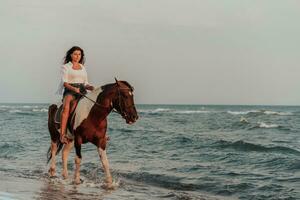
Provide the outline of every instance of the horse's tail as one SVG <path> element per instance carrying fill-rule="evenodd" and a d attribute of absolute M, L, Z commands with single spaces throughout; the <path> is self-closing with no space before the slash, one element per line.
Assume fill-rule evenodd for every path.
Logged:
<path fill-rule="evenodd" d="M 56 143 L 57 147 L 57 150 L 56 155 L 60 152 L 64 144 L 62 143 L 61 143 L 58 130 L 57 129 L 55 123 L 55 114 L 58 108 L 57 109 L 57 105 L 53 104 L 49 106 L 48 113 L 48 129 L 51 137 L 51 141 Z M 51 150 L 51 146 L 50 146 L 47 152 L 47 164 L 48 164 L 52 157 Z"/>
<path fill-rule="evenodd" d="M 47 152 L 47 164 L 48 164 L 52 157 L 51 150 L 51 146 L 50 146 Z"/>
<path fill-rule="evenodd" d="M 47 164 L 48 164 L 52 157 L 51 150 L 51 146 L 50 146 L 47 152 Z M 56 155 L 58 155 L 62 148 L 64 144 L 59 141 L 57 143 L 57 150 Z"/>

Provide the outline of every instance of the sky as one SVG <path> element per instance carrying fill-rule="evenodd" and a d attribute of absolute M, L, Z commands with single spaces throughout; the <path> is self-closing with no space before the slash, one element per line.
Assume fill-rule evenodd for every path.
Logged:
<path fill-rule="evenodd" d="M 66 51 L 74 45 L 82 47 L 86 55 L 86 67 L 90 83 L 95 86 L 114 82 L 114 77 L 128 81 L 135 89 L 135 102 L 139 104 L 212 104 L 267 105 L 300 105 L 300 58 L 299 54 L 300 46 L 300 1 L 294 0 L 188 0 L 55 0 L 48 1 L 35 0 L 0 0 L 0 51 L 1 55 L 0 92 L 0 103 L 50 103 L 62 98 L 54 94 L 60 81 L 60 68 Z"/>

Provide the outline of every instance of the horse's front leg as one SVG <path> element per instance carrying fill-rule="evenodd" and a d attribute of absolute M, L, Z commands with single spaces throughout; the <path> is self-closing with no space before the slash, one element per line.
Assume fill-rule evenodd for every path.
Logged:
<path fill-rule="evenodd" d="M 75 159 L 75 169 L 74 180 L 75 184 L 79 184 L 81 183 L 80 178 L 80 166 L 82 157 L 81 154 L 81 145 L 82 143 L 81 138 L 75 138 L 75 142 L 74 140 L 76 154 Z"/>
<path fill-rule="evenodd" d="M 63 168 L 62 175 L 64 179 L 67 179 L 68 177 L 68 171 L 67 167 L 68 161 L 68 156 L 74 144 L 74 141 L 73 141 L 71 142 L 70 142 L 64 145 L 64 147 L 62 153 L 62 160 Z"/>
<path fill-rule="evenodd" d="M 56 158 L 57 146 L 57 142 L 53 142 L 51 139 L 51 162 L 50 167 L 48 173 L 49 171 L 49 176 L 52 177 L 54 177 L 56 172 Z"/>
<path fill-rule="evenodd" d="M 113 187 L 112 184 L 112 178 L 109 167 L 109 163 L 107 157 L 106 150 L 100 147 L 98 147 L 98 151 L 101 161 L 103 168 L 106 178 L 107 188 L 111 188 Z"/>

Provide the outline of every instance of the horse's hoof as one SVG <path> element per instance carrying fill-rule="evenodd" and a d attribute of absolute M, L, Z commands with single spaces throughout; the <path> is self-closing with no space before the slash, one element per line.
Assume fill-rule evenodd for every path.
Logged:
<path fill-rule="evenodd" d="M 85 181 L 82 179 L 78 179 L 80 180 L 74 180 L 74 183 L 77 185 L 81 184 Z"/>
<path fill-rule="evenodd" d="M 110 184 L 106 183 L 101 186 L 101 187 L 106 190 L 112 190 L 116 188 L 112 185 L 114 184 Z"/>
<path fill-rule="evenodd" d="M 112 180 L 106 180 L 104 184 L 103 183 L 102 188 L 106 189 L 107 190 L 111 190 L 115 189 L 115 186 Z"/>
<path fill-rule="evenodd" d="M 56 170 L 54 168 L 50 168 L 48 171 L 49 177 L 52 178 L 50 177 L 55 177 Z"/>
<path fill-rule="evenodd" d="M 116 189 L 115 188 L 112 184 L 108 184 L 110 185 L 107 185 L 107 189 L 110 190 Z"/>
<path fill-rule="evenodd" d="M 62 173 L 63 180 L 64 179 L 68 179 L 68 174 L 66 173 Z"/>

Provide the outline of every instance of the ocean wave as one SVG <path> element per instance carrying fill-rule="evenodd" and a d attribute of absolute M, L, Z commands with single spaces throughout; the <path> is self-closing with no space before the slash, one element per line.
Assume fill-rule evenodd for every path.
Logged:
<path fill-rule="evenodd" d="M 39 108 L 43 106 L 35 105 L 0 105 L 0 108 L 11 109 L 22 109 L 22 108 L 26 109 Z"/>
<path fill-rule="evenodd" d="M 237 115 L 246 115 L 250 113 L 258 113 L 261 111 L 257 110 L 251 110 L 249 111 L 227 111 L 228 114 Z"/>
<path fill-rule="evenodd" d="M 279 112 L 275 111 L 263 110 L 257 110 L 241 111 L 229 111 L 231 110 L 227 111 L 228 114 L 237 115 L 241 115 L 258 114 L 272 115 L 289 116 L 294 114 L 290 112 Z"/>
<path fill-rule="evenodd" d="M 22 113 L 24 111 L 21 110 L 16 109 L 12 110 L 9 110 L 9 113 Z"/>
<path fill-rule="evenodd" d="M 13 114 L 22 115 L 34 115 L 34 112 L 30 111 L 26 110 L 28 111 L 24 110 L 15 109 L 13 110 L 9 110 L 9 113 Z"/>
<path fill-rule="evenodd" d="M 25 110 L 20 109 L 16 109 L 8 110 L 9 113 L 14 114 L 29 115 L 34 115 L 34 113 L 43 113 L 48 112 L 48 109 L 44 108 L 33 108 L 32 110 L 24 109 Z"/>
<path fill-rule="evenodd" d="M 209 110 L 184 110 L 165 108 L 157 108 L 155 109 L 142 109 L 138 111 L 141 113 L 148 113 L 153 114 L 162 113 L 181 114 L 199 114 L 218 113 L 222 113 L 225 111 Z M 293 115 L 293 113 L 289 112 L 279 112 L 267 110 L 255 110 L 239 111 L 235 111 L 229 110 L 224 112 L 233 115 L 273 115 L 286 116 Z"/>
<path fill-rule="evenodd" d="M 300 151 L 289 147 L 281 146 L 275 146 L 269 147 L 262 145 L 245 142 L 242 140 L 237 141 L 233 142 L 222 140 L 221 140 L 215 143 L 218 147 L 223 148 L 232 148 L 241 151 L 250 151 L 267 152 L 271 152 L 286 153 L 284 154 L 289 153 L 297 155 L 300 155 Z"/>
<path fill-rule="evenodd" d="M 281 127 L 279 125 L 275 124 L 267 124 L 263 122 L 258 122 L 258 127 L 261 128 L 276 128 Z"/>
<path fill-rule="evenodd" d="M 39 106 L 25 105 L 20 107 L 27 109 L 34 108 L 38 108 Z"/>
<path fill-rule="evenodd" d="M 134 180 L 139 182 L 143 182 L 148 184 L 151 185 L 169 189 L 178 190 L 193 191 L 202 188 L 202 186 L 201 185 L 193 184 L 185 184 L 180 181 L 184 178 L 173 176 L 169 176 L 161 174 L 153 174 L 146 172 L 123 173 L 119 172 L 118 174 L 128 179 Z"/>
<path fill-rule="evenodd" d="M 211 111 L 196 110 L 183 110 L 181 111 L 177 110 L 179 111 L 174 111 L 173 113 L 182 114 L 186 114 L 201 113 L 205 113 L 203 114 L 207 113 L 211 113 Z"/>
<path fill-rule="evenodd" d="M 198 194 L 196 198 L 192 195 L 194 191 L 204 191 L 212 193 L 216 195 L 214 199 L 220 199 L 216 196 L 223 195 L 232 195 L 236 193 L 240 193 L 240 191 L 247 190 L 254 188 L 254 184 L 250 183 L 240 182 L 242 183 L 225 183 L 217 184 L 218 182 L 216 179 L 209 177 L 202 176 L 197 183 L 184 183 L 185 178 L 181 177 L 161 174 L 156 174 L 145 172 L 134 172 L 130 173 L 117 173 L 120 175 L 128 179 L 133 180 L 138 182 L 142 182 L 152 186 L 170 189 L 174 191 L 179 194 L 184 191 L 184 196 L 179 195 L 176 197 L 181 197 L 178 199 L 211 199 L 208 197 L 199 198 Z M 164 197 L 168 198 L 174 195 L 166 196 Z M 225 198 L 220 198 L 223 199 Z"/>
<path fill-rule="evenodd" d="M 246 118 L 242 117 L 240 119 L 241 124 L 242 123 L 249 123 L 249 122 Z"/>
<path fill-rule="evenodd" d="M 269 115 L 277 115 L 286 116 L 293 115 L 293 113 L 289 112 L 283 112 L 269 111 L 263 111 L 264 114 Z"/>
<path fill-rule="evenodd" d="M 207 113 L 211 113 L 213 111 L 201 110 L 177 110 L 165 108 L 156 108 L 158 109 L 150 110 L 139 110 L 140 113 L 163 113 L 180 114 L 190 114 L 205 113 L 203 114 Z"/>
<path fill-rule="evenodd" d="M 247 119 L 245 119 L 245 121 L 242 119 L 239 121 L 244 124 L 247 124 L 247 127 L 244 127 L 248 129 L 248 130 L 257 129 L 277 129 L 285 131 L 289 131 L 292 129 L 289 127 L 285 127 L 274 123 L 258 122 L 257 122 L 254 124 L 249 123 Z"/>
<path fill-rule="evenodd" d="M 48 112 L 48 109 L 44 108 L 40 108 L 42 109 L 32 109 L 33 112 Z"/>
<path fill-rule="evenodd" d="M 5 105 L 0 105 L 0 108 L 11 108 L 11 106 Z"/>
<path fill-rule="evenodd" d="M 172 110 L 173 109 L 161 108 L 156 108 L 158 109 L 150 110 L 146 110 L 142 109 L 138 111 L 141 113 L 157 113 L 168 112 Z"/>

